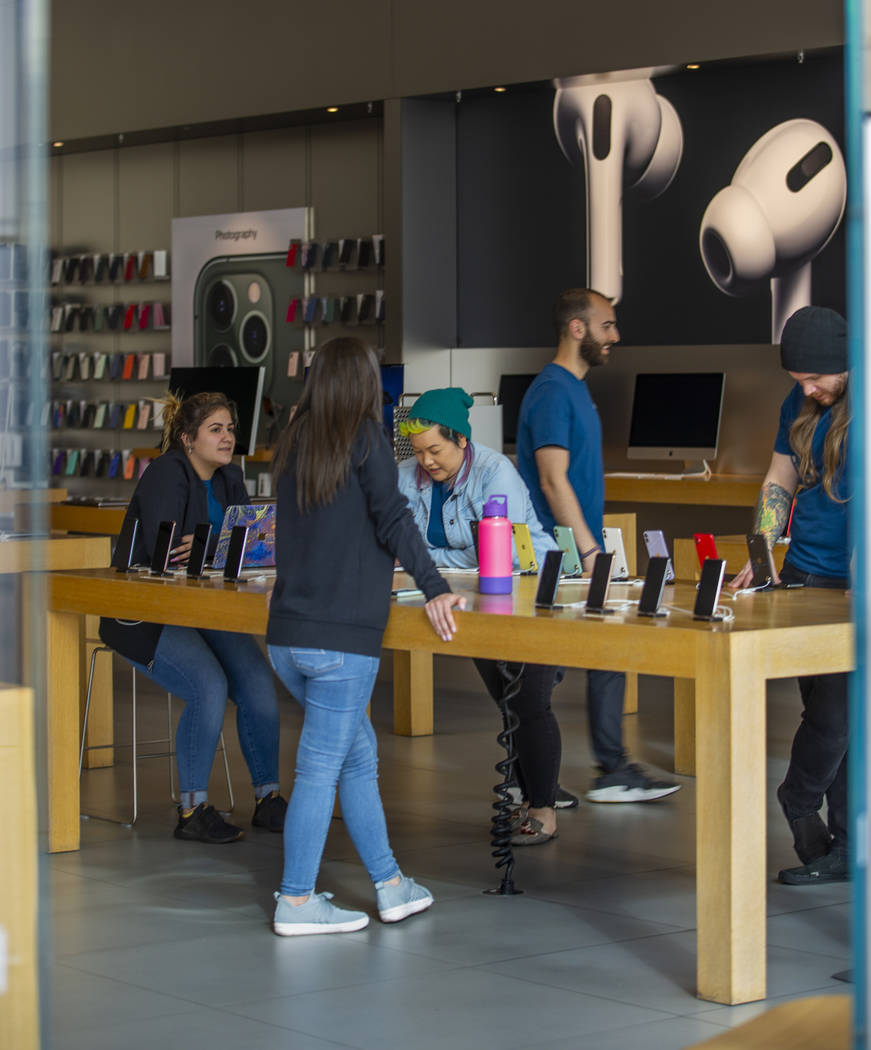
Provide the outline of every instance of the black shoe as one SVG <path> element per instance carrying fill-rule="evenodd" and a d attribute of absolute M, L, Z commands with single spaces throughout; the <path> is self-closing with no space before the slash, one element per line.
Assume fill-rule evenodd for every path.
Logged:
<path fill-rule="evenodd" d="M 242 829 L 226 822 L 214 807 L 207 803 L 200 803 L 187 818 L 182 815 L 182 808 L 178 806 L 179 820 L 173 836 L 180 839 L 216 844 L 226 844 L 237 840 L 243 836 Z"/>
<path fill-rule="evenodd" d="M 276 792 L 271 793 L 257 800 L 251 823 L 256 827 L 265 828 L 276 833 L 283 832 L 287 807 L 287 801 Z"/>
<path fill-rule="evenodd" d="M 778 876 L 779 881 L 784 884 L 797 886 L 823 883 L 847 881 L 849 877 L 849 869 L 847 858 L 843 853 L 833 851 L 825 855 L 809 862 L 802 866 L 781 870 Z"/>
<path fill-rule="evenodd" d="M 782 810 L 793 835 L 795 851 L 802 863 L 806 864 L 829 853 L 832 842 L 831 836 L 819 813 L 814 813 L 797 817 L 792 817 L 785 798 L 784 783 L 778 787 L 776 794 Z"/>
<path fill-rule="evenodd" d="M 664 797 L 678 791 L 681 785 L 666 781 L 656 781 L 646 775 L 640 766 L 633 764 L 627 764 L 609 772 L 602 771 L 600 776 L 596 778 L 591 789 L 585 794 L 588 801 L 600 803 L 621 803 L 649 801 Z"/>

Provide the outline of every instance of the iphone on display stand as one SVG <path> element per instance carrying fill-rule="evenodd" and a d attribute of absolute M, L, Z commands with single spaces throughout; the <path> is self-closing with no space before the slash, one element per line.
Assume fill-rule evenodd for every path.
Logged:
<path fill-rule="evenodd" d="M 132 517 L 125 517 L 118 542 L 113 553 L 112 566 L 119 572 L 127 572 L 131 571 L 132 556 L 138 532 L 139 520 Z"/>
<path fill-rule="evenodd" d="M 611 572 L 613 581 L 624 581 L 629 579 L 628 563 L 626 556 L 621 528 L 605 527 L 602 532 L 603 538 L 603 545 L 606 553 L 612 553 L 614 557 Z"/>
<path fill-rule="evenodd" d="M 202 523 L 195 526 L 187 567 L 187 577 L 192 578 L 200 578 L 203 574 L 209 540 L 211 535 L 212 527 L 210 523 Z"/>
<path fill-rule="evenodd" d="M 571 527 L 556 525 L 553 530 L 555 541 L 564 554 L 563 570 L 566 576 L 577 576 L 582 574 L 583 568 Z"/>
<path fill-rule="evenodd" d="M 536 607 L 554 607 L 557 590 L 559 583 L 564 553 L 560 550 L 546 552 L 545 558 L 538 577 L 538 585 L 535 603 Z"/>
<path fill-rule="evenodd" d="M 239 577 L 243 564 L 248 531 L 248 526 L 238 525 L 232 528 L 228 547 L 227 558 L 224 569 L 224 581 L 236 581 Z"/>
<path fill-rule="evenodd" d="M 612 565 L 614 558 L 614 552 L 598 553 L 595 561 L 584 612 L 600 614 L 610 614 L 615 611 L 606 607 L 607 598 L 612 576 Z"/>
<path fill-rule="evenodd" d="M 663 530 L 648 530 L 643 532 L 643 538 L 649 558 L 658 557 L 664 557 L 668 559 L 668 565 L 665 579 L 665 583 L 669 584 L 674 582 L 675 576 Z"/>
<path fill-rule="evenodd" d="M 715 614 L 725 574 L 726 563 L 724 559 L 708 558 L 703 563 L 693 615 L 695 620 L 720 621 L 723 617 Z"/>
<path fill-rule="evenodd" d="M 746 539 L 753 576 L 749 585 L 750 589 L 760 589 L 773 586 L 776 573 L 772 553 L 763 534 L 747 534 Z"/>
<path fill-rule="evenodd" d="M 649 617 L 663 617 L 667 614 L 659 610 L 670 564 L 668 557 L 658 556 L 652 556 L 649 561 L 648 568 L 638 606 L 638 615 Z"/>
<path fill-rule="evenodd" d="M 162 521 L 159 525 L 157 538 L 152 558 L 150 571 L 151 575 L 165 575 L 172 546 L 176 524 L 176 521 Z"/>
<path fill-rule="evenodd" d="M 526 523 L 512 523 L 512 533 L 521 574 L 535 574 L 539 570 L 531 538 L 529 527 Z"/>
<path fill-rule="evenodd" d="M 718 557 L 716 546 L 713 534 L 694 533 L 694 540 L 700 568 L 704 568 L 704 563 L 706 559 L 717 559 Z"/>

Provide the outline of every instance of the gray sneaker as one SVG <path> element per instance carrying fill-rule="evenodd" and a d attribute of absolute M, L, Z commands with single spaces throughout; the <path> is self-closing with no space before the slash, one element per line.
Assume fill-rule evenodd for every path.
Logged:
<path fill-rule="evenodd" d="M 369 916 L 361 912 L 340 909 L 331 903 L 333 894 L 326 892 L 318 894 L 314 892 L 304 904 L 295 907 L 277 891 L 274 895 L 276 906 L 273 925 L 274 932 L 281 936 L 289 936 L 352 932 L 365 928 L 369 922 Z"/>
<path fill-rule="evenodd" d="M 586 794 L 587 801 L 601 803 L 621 803 L 650 801 L 667 796 L 679 790 L 680 785 L 672 782 L 654 780 L 646 775 L 639 765 L 627 764 L 610 772 L 603 771 L 595 780 L 592 787 Z"/>
<path fill-rule="evenodd" d="M 433 904 L 433 898 L 429 891 L 415 883 L 413 878 L 400 875 L 400 882 L 396 885 L 390 885 L 385 882 L 375 883 L 378 914 L 384 923 L 398 922 L 412 915 L 427 909 Z"/>

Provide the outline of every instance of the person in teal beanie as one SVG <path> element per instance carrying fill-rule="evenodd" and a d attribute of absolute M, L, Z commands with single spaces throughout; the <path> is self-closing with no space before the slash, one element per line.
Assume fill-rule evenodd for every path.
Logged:
<path fill-rule="evenodd" d="M 541 562 L 548 550 L 557 549 L 554 540 L 546 534 L 538 520 L 526 485 L 506 456 L 473 441 L 469 413 L 474 400 L 460 387 L 427 390 L 412 406 L 409 419 L 400 425 L 401 432 L 410 439 L 416 457 L 399 464 L 399 484 L 435 564 L 444 568 L 474 568 L 478 565 L 471 524 L 481 519 L 485 502 L 491 495 L 506 495 L 510 521 L 527 523 L 537 561 Z M 561 668 L 526 663 L 522 670 L 520 691 L 511 704 L 520 722 L 515 738 L 518 753 L 517 778 L 524 802 L 521 812 L 524 818 L 515 829 L 511 843 L 522 846 L 543 844 L 556 837 L 556 809 L 577 805 L 577 798 L 559 788 L 558 779 L 561 754 L 560 729 L 551 706 L 551 693 L 564 674 Z M 501 696 L 502 678 L 496 660 L 476 659 L 474 663 L 494 700 Z M 508 664 L 514 674 L 522 665 Z M 514 568 L 520 568 L 515 555 Z"/>

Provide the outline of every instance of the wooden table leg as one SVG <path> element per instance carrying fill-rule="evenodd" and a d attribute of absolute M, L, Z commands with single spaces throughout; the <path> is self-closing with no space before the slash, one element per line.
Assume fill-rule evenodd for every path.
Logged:
<path fill-rule="evenodd" d="M 433 656 L 430 652 L 394 650 L 393 672 L 394 676 L 394 732 L 399 735 L 412 736 L 431 735 L 433 731 Z"/>
<path fill-rule="evenodd" d="M 638 674 L 634 672 L 627 672 L 624 699 L 623 715 L 637 714 L 638 710 Z"/>
<path fill-rule="evenodd" d="M 40 1044 L 39 1021 L 39 986 L 37 922 L 38 881 L 37 868 L 37 815 L 34 760 L 33 692 L 28 688 L 3 687 L 0 691 L 0 817 L 4 826 L 3 860 L 0 864 L 0 935 L 4 939 L 2 967 L 3 987 L 0 993 L 0 1045 L 18 1050 L 37 1050 Z"/>
<path fill-rule="evenodd" d="M 49 852 L 73 851 L 79 849 L 79 782 L 78 769 L 79 747 L 79 704 L 80 658 L 83 629 L 82 618 L 75 614 L 48 611 L 46 615 L 47 675 L 47 731 Z"/>
<path fill-rule="evenodd" d="M 766 994 L 766 753 L 765 654 L 759 637 L 719 631 L 697 641 L 697 830 L 698 997 L 728 1005 L 764 999 Z"/>
<path fill-rule="evenodd" d="M 696 758 L 695 754 L 696 740 L 695 682 L 691 679 L 674 679 L 673 687 L 674 691 L 673 709 L 674 717 L 674 772 L 683 775 L 694 776 L 696 771 Z"/>

